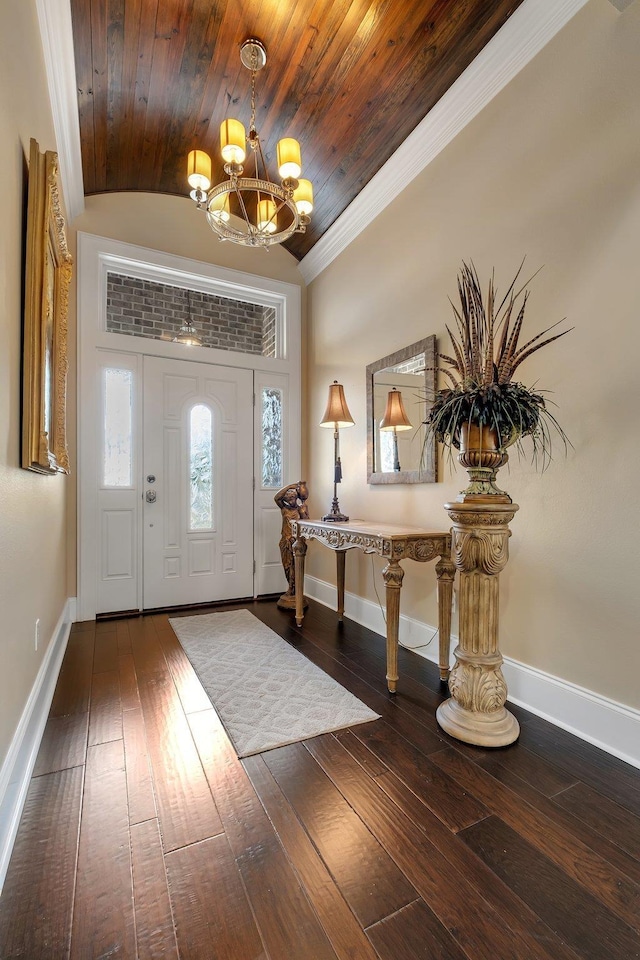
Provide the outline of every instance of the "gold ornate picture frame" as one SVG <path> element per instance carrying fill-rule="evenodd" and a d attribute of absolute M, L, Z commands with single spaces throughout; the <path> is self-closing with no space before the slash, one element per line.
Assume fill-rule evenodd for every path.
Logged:
<path fill-rule="evenodd" d="M 44 474 L 69 473 L 66 428 L 67 335 L 69 291 L 72 272 L 72 259 L 68 251 L 58 185 L 58 158 L 55 152 L 40 153 L 38 143 L 32 139 L 30 143 L 26 244 L 23 379 L 22 467 Z"/>

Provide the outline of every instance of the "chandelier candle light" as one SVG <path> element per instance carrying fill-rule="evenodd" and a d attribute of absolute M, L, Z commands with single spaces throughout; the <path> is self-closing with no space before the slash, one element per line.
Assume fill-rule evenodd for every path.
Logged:
<path fill-rule="evenodd" d="M 251 71 L 251 111 L 248 137 L 242 122 L 232 118 L 225 119 L 220 126 L 221 156 L 228 179 L 211 187 L 212 161 L 206 152 L 196 149 L 188 154 L 188 181 L 191 188 L 190 195 L 200 209 L 204 209 L 210 226 L 220 239 L 247 246 L 268 247 L 285 241 L 295 232 L 305 232 L 313 207 L 313 189 L 310 180 L 299 178 L 302 170 L 300 144 L 293 138 L 282 138 L 277 145 L 277 159 L 280 184 L 271 180 L 267 170 L 260 140 L 255 124 L 256 105 L 255 92 L 255 76 L 266 64 L 266 50 L 262 42 L 251 37 L 242 44 L 240 54 L 242 64 Z M 247 152 L 253 163 L 253 177 L 243 176 Z"/>
<path fill-rule="evenodd" d="M 397 431 L 412 429 L 412 425 L 406 413 L 403 402 L 401 392 L 394 387 L 388 394 L 387 403 L 383 419 L 380 424 L 380 431 L 393 431 L 394 472 L 399 472 L 401 468 L 399 460 L 398 447 Z"/>
<path fill-rule="evenodd" d="M 320 425 L 327 428 L 334 427 L 334 494 L 330 513 L 322 517 L 322 521 L 346 522 L 350 519 L 340 511 L 337 494 L 337 485 L 342 479 L 342 470 L 339 449 L 339 428 L 354 425 L 354 422 L 349 411 L 344 394 L 343 386 L 335 381 L 330 386 L 327 406 Z"/>

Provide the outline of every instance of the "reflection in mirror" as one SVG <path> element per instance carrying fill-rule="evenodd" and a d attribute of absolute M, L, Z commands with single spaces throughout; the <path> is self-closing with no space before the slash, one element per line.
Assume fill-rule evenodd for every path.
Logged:
<path fill-rule="evenodd" d="M 436 337 L 430 336 L 367 366 L 367 470 L 369 483 L 406 483 L 435 482 L 436 476 L 435 439 L 425 449 L 425 433 L 424 422 L 435 392 L 436 374 Z"/>

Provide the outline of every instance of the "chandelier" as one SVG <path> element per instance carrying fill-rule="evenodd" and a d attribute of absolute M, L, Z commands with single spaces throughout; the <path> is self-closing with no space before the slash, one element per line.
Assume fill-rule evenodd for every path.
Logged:
<path fill-rule="evenodd" d="M 225 119 L 220 126 L 221 155 L 228 179 L 216 185 L 211 186 L 211 158 L 203 150 L 192 150 L 188 156 L 188 182 L 191 188 L 190 195 L 200 209 L 204 209 L 210 226 L 220 239 L 247 246 L 266 247 L 284 242 L 295 232 L 303 233 L 309 223 L 313 205 L 313 191 L 311 181 L 301 178 L 301 155 L 299 142 L 292 138 L 281 139 L 277 145 L 277 164 L 281 182 L 276 184 L 269 176 L 255 122 L 256 105 L 255 88 L 256 73 L 266 65 L 266 49 L 258 39 L 247 39 L 241 46 L 240 54 L 241 62 L 251 72 L 251 111 L 248 137 L 242 123 L 234 118 Z M 244 162 L 252 165 L 253 176 L 245 176 Z"/>

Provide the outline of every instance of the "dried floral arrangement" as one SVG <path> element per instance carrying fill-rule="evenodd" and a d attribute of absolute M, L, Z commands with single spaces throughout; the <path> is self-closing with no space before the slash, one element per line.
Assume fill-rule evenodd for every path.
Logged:
<path fill-rule="evenodd" d="M 458 278 L 459 308 L 451 301 L 456 323 L 455 332 L 447 327 L 454 356 L 438 354 L 446 366 L 440 368 L 451 385 L 437 391 L 425 423 L 428 437 L 434 436 L 448 448 L 459 448 L 461 427 L 465 423 L 482 425 L 495 429 L 502 450 L 514 443 L 522 453 L 521 438 L 532 437 L 533 461 L 544 469 L 551 458 L 551 432 L 557 432 L 566 450 L 570 442 L 548 407 L 543 391 L 525 386 L 513 378 L 516 371 L 531 354 L 568 333 L 571 328 L 541 340 L 563 320 L 557 322 L 520 346 L 520 339 L 529 293 L 526 289 L 533 276 L 521 288 L 515 289 L 524 265 L 523 261 L 503 298 L 499 302 L 493 273 L 484 298 L 474 263 L 463 263 Z"/>

